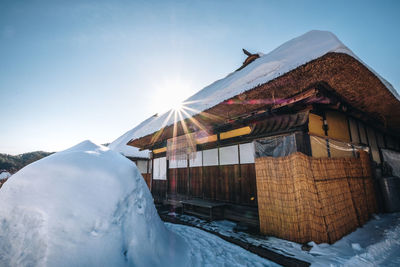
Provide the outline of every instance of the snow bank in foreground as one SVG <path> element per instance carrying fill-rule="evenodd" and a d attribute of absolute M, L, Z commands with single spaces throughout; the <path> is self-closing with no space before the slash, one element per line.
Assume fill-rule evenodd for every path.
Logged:
<path fill-rule="evenodd" d="M 0 190 L 0 266 L 169 266 L 186 266 L 189 255 L 186 242 L 180 237 L 168 230 L 159 218 L 154 206 L 152 198 L 136 166 L 119 154 L 107 148 L 85 141 L 69 149 L 52 155 L 27 166 L 14 175 Z"/>

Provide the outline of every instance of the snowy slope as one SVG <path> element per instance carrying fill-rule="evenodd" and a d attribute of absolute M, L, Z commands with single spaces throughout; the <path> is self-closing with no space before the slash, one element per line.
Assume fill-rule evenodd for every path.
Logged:
<path fill-rule="evenodd" d="M 144 181 L 135 165 L 123 156 L 105 147 L 95 145 L 88 140 L 69 149 L 52 155 L 27 166 L 15 174 L 0 190 L 0 266 L 167 266 L 186 266 L 188 261 L 188 251 L 186 242 L 180 237 L 167 229 L 157 214 L 152 197 Z"/>
<path fill-rule="evenodd" d="M 374 73 L 385 85 L 388 89 L 400 101 L 400 97 L 392 85 L 380 76 L 364 63 L 331 32 L 314 30 L 306 33 L 283 44 L 271 52 L 262 56 L 241 70 L 231 73 L 226 77 L 213 83 L 186 100 L 184 103 L 187 113 L 182 114 L 184 119 L 199 113 L 237 95 L 280 76 L 304 64 L 331 52 L 348 54 L 362 63 Z M 129 140 L 139 138 L 155 132 L 165 126 L 173 125 L 174 120 L 173 111 L 171 110 L 158 117 L 147 120 L 138 126 L 124 134 L 124 141 L 128 142 Z"/>

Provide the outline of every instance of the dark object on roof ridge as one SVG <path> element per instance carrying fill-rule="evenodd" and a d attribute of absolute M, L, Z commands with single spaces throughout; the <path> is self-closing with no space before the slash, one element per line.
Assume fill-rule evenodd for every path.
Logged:
<path fill-rule="evenodd" d="M 260 55 L 258 54 L 253 54 L 249 52 L 245 49 L 244 48 L 242 49 L 245 55 L 246 54 L 248 56 L 244 62 L 243 63 L 241 67 L 236 70 L 237 71 L 241 70 L 242 69 L 248 65 L 256 59 L 260 57 Z"/>

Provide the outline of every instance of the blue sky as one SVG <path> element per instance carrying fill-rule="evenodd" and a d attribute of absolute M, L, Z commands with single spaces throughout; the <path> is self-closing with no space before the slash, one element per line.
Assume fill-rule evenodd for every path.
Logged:
<path fill-rule="evenodd" d="M 400 1 L 84 1 L 16 1 L 0 0 L 0 153 L 16 154 L 36 150 L 56 151 L 66 148 L 86 139 L 99 143 L 110 142 L 151 115 L 166 110 L 178 101 L 182 101 L 205 86 L 237 69 L 245 58 L 240 48 L 245 48 L 250 51 L 267 53 L 286 41 L 313 29 L 328 30 L 334 33 L 365 62 L 400 90 Z"/>

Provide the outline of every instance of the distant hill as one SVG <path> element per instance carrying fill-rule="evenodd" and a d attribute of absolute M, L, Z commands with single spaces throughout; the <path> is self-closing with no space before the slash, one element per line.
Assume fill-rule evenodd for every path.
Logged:
<path fill-rule="evenodd" d="M 52 153 L 41 151 L 34 151 L 36 152 L 31 152 L 18 155 L 15 156 L 7 154 L 1 154 L 0 152 L 0 170 L 5 170 L 11 173 L 15 173 L 16 172 L 25 166 L 33 162 L 43 158 L 49 155 L 54 154 Z"/>

